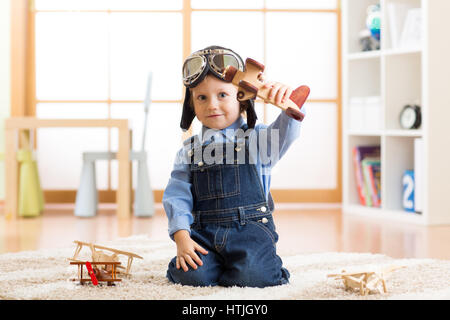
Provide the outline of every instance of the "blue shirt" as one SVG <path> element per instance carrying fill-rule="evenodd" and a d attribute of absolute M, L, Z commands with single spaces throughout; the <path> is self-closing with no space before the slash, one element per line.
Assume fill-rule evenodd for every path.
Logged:
<path fill-rule="evenodd" d="M 291 118 L 282 110 L 280 114 L 274 122 L 269 125 L 261 124 L 257 124 L 251 132 L 249 136 L 250 145 L 254 142 L 258 149 L 262 146 L 262 139 L 264 139 L 266 157 L 261 158 L 259 151 L 254 161 L 267 201 L 269 193 L 271 177 L 270 172 L 274 166 L 300 134 L 301 122 Z M 168 219 L 168 229 L 169 235 L 173 240 L 173 235 L 176 231 L 184 229 L 190 232 L 190 226 L 193 222 L 192 210 L 193 208 L 193 195 L 191 191 L 191 185 L 190 181 L 191 177 L 190 166 L 187 160 L 189 157 L 188 153 L 190 148 L 183 147 L 177 152 L 171 176 L 165 189 L 162 202 Z M 211 142 L 212 138 L 216 143 L 229 141 L 233 142 L 235 138 L 234 130 L 238 129 L 245 123 L 243 118 L 239 117 L 234 123 L 227 128 L 220 130 L 213 130 L 203 126 L 200 133 L 194 141 L 194 147 L 200 143 L 203 145 Z M 279 148 L 273 150 L 271 146 Z M 304 106 L 301 111 L 304 113 Z M 270 141 L 276 139 L 277 141 Z"/>

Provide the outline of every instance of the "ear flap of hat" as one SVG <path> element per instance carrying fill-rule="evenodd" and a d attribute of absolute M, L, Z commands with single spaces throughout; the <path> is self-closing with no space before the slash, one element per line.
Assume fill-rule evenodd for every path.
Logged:
<path fill-rule="evenodd" d="M 190 92 L 189 88 L 186 88 L 185 99 L 184 99 L 182 115 L 181 119 L 180 126 L 183 131 L 187 131 L 191 125 L 192 122 L 195 117 L 196 116 L 194 111 L 190 104 Z"/>
<path fill-rule="evenodd" d="M 247 115 L 247 124 L 249 128 L 254 128 L 255 124 L 256 124 L 257 116 L 254 105 L 254 100 L 252 99 L 250 99 L 246 101 L 247 105 L 246 111 Z"/>

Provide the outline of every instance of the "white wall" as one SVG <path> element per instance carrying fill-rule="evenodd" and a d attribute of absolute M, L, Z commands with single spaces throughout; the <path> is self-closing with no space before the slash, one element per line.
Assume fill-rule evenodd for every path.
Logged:
<path fill-rule="evenodd" d="M 4 119 L 9 117 L 10 111 L 10 20 L 10 0 L 0 0 L 0 152 L 4 153 Z M 5 192 L 4 187 L 4 181 L 5 177 L 4 170 L 4 162 L 0 160 L 0 200 L 4 200 L 4 196 Z"/>

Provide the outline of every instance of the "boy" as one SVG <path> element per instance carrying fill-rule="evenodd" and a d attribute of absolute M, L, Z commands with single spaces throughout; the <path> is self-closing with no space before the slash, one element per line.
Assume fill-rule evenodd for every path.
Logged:
<path fill-rule="evenodd" d="M 232 84 L 224 81 L 224 70 L 229 64 L 243 72 L 244 64 L 240 56 L 232 50 L 216 46 L 212 46 L 196 52 L 187 58 L 183 66 L 183 80 L 186 90 L 181 126 L 182 130 L 188 130 L 195 116 L 203 124 L 201 133 L 186 140 L 182 149 L 178 152 L 174 167 L 163 197 L 163 205 L 169 220 L 169 235 L 177 244 L 177 255 L 169 263 L 167 277 L 171 282 L 195 286 L 240 286 L 263 287 L 288 283 L 289 273 L 282 265 L 282 261 L 276 253 L 276 244 L 278 238 L 272 216 L 274 207 L 270 191 L 270 170 L 298 136 L 301 123 L 291 118 L 284 112 L 269 126 L 255 124 L 257 119 L 253 100 L 242 102 L 237 100 L 238 89 Z M 291 97 L 292 89 L 279 83 L 265 82 L 265 88 L 271 88 L 270 94 L 278 104 Z M 270 154 L 268 158 L 261 157 L 262 144 Z M 247 124 L 241 115 L 247 113 Z"/>

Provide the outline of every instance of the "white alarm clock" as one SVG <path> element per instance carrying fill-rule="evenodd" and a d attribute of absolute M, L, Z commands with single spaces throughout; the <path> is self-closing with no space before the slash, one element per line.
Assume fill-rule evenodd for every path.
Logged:
<path fill-rule="evenodd" d="M 403 129 L 416 129 L 420 127 L 421 123 L 421 113 L 420 106 L 416 105 L 406 105 L 402 110 L 400 114 L 400 124 Z"/>

